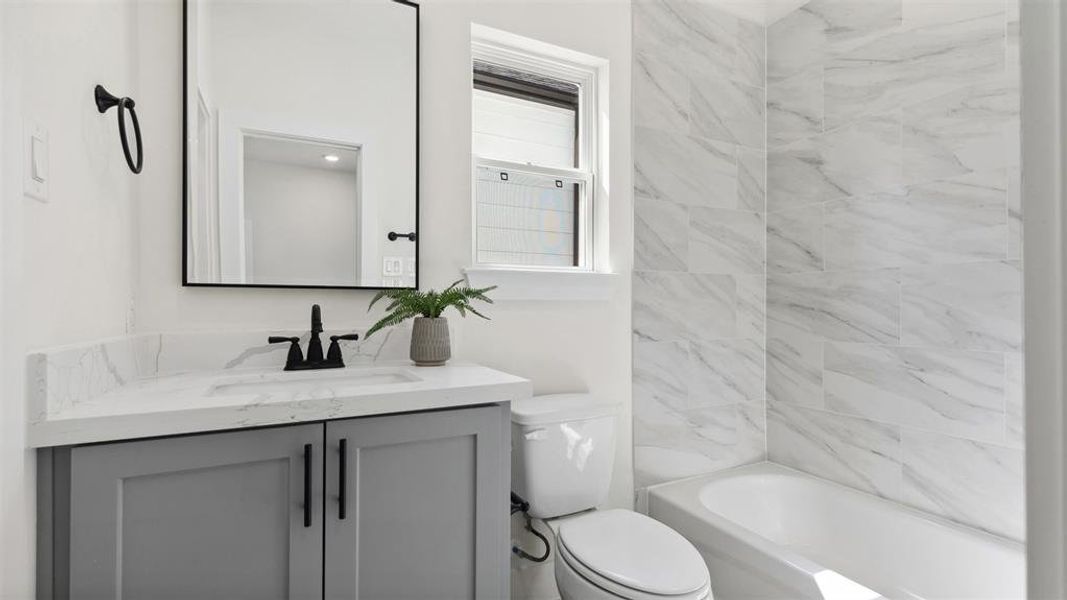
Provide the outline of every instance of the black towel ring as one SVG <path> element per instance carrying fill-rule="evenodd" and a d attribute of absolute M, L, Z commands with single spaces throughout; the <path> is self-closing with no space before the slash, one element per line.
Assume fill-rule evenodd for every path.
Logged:
<path fill-rule="evenodd" d="M 127 164 L 132 172 L 139 175 L 143 165 L 143 149 L 141 133 L 133 99 L 128 97 L 119 98 L 111 94 L 101 85 L 95 85 L 95 101 L 99 112 L 104 113 L 113 106 L 118 106 L 118 120 L 120 139 Z M 135 163 L 131 154 L 126 128 L 125 110 L 129 110 L 132 120 L 137 151 L 137 158 Z"/>

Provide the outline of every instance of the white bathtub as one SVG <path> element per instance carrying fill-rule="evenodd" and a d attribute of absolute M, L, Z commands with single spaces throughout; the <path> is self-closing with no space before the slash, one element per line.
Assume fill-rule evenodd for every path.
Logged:
<path fill-rule="evenodd" d="M 1025 599 L 1025 561 L 1023 545 L 938 519 L 875 497 L 768 462 L 649 488 L 648 514 L 679 531 L 700 550 L 709 567 L 715 600 L 760 599 L 870 600 L 883 597 L 897 599 Z"/>

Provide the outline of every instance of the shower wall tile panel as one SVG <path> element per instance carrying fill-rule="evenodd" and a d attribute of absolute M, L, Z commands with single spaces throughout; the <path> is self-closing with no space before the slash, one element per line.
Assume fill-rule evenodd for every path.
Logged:
<path fill-rule="evenodd" d="M 1019 191 L 1019 139 L 1018 12 L 1015 0 L 944 2 L 933 0 L 813 0 L 770 26 L 767 35 L 767 335 L 766 344 L 767 440 L 770 459 L 969 525 L 1020 540 L 1023 536 L 1023 441 L 1021 205 Z"/>
<path fill-rule="evenodd" d="M 884 423 L 771 401 L 768 406 L 768 447 L 770 460 L 892 500 L 900 500 L 902 467 L 900 459 L 901 449 L 899 429 Z"/>
<path fill-rule="evenodd" d="M 765 377 L 766 132 L 765 29 L 700 2 L 688 0 L 636 0 L 633 13 L 635 153 L 635 267 L 633 293 L 635 476 L 638 487 L 762 460 L 766 458 Z"/>
<path fill-rule="evenodd" d="M 767 195 L 768 209 L 774 211 L 890 189 L 902 182 L 901 118 L 899 110 L 866 116 L 842 127 L 805 138 L 787 145 L 771 149 L 768 154 L 767 173 L 768 188 Z"/>

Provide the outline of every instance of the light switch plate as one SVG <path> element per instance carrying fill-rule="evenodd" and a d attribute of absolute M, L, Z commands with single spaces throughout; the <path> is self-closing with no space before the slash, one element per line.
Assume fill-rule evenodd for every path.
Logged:
<path fill-rule="evenodd" d="M 23 177 L 25 195 L 43 202 L 49 202 L 50 178 L 49 136 L 47 130 L 38 123 L 26 119 L 24 126 Z"/>

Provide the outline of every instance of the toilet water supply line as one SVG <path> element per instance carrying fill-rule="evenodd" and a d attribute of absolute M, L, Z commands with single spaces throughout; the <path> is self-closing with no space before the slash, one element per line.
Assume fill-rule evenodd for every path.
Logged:
<path fill-rule="evenodd" d="M 512 491 L 510 497 L 512 515 L 518 512 L 522 512 L 525 522 L 525 529 L 541 540 L 545 547 L 543 555 L 539 556 L 533 556 L 517 546 L 512 546 L 512 552 L 520 557 L 534 562 L 541 563 L 547 560 L 550 556 L 551 548 L 548 539 L 542 534 L 532 527 L 532 518 L 529 514 L 529 503 Z"/>

